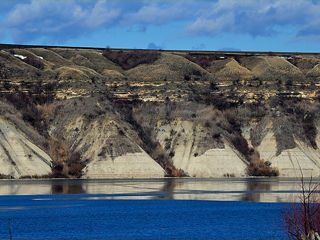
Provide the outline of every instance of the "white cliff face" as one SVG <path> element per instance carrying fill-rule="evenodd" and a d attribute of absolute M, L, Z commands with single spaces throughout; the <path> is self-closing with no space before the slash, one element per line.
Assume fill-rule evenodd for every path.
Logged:
<path fill-rule="evenodd" d="M 185 171 L 186 171 L 191 175 L 189 176 L 198 177 L 244 177 L 246 172 L 247 165 L 241 160 L 235 152 L 235 150 L 226 145 L 224 149 L 210 149 L 200 156 L 195 157 L 191 157 L 190 162 L 187 167 Z"/>
<path fill-rule="evenodd" d="M 277 146 L 276 139 L 272 131 L 272 127 L 270 124 L 267 128 L 269 129 L 266 135 L 263 139 L 261 143 L 257 148 L 260 154 L 260 157 L 266 161 L 271 162 L 273 167 L 277 167 L 279 169 L 280 177 L 301 177 L 301 170 L 304 177 L 320 177 L 320 152 L 301 142 L 295 139 L 296 146 L 295 148 L 283 150 L 278 156 L 277 153 Z"/>
<path fill-rule="evenodd" d="M 159 126 L 157 138 L 164 148 L 169 148 L 174 154 L 172 160 L 175 167 L 183 170 L 191 177 L 224 177 L 231 176 L 242 177 L 246 175 L 246 171 L 247 163 L 240 158 L 238 152 L 229 146 L 228 142 L 222 137 L 217 144 L 213 139 L 208 139 L 209 136 L 201 125 L 196 125 L 190 121 L 182 121 L 178 120 L 165 125 Z M 171 143 L 169 147 L 168 143 L 168 139 L 171 139 Z"/>
<path fill-rule="evenodd" d="M 39 176 L 46 175 L 51 173 L 51 169 L 52 159 L 41 149 L 35 145 L 28 139 L 13 125 L 0 117 L 0 163 L 1 167 L 0 170 L 0 174 L 9 176 L 14 178 L 18 178 L 24 176 L 31 176 L 35 175 Z"/>
<path fill-rule="evenodd" d="M 101 118 L 92 122 L 87 127 L 81 118 L 77 118 L 65 127 L 66 135 L 73 138 L 75 151 L 82 153 L 82 160 L 87 160 L 88 162 L 86 166 L 83 170 L 83 178 L 159 178 L 164 177 L 165 173 L 161 166 L 157 163 L 136 143 L 136 139 L 125 131 L 115 120 L 106 118 Z M 80 129 L 83 131 L 77 131 L 75 134 L 73 129 Z"/>
<path fill-rule="evenodd" d="M 95 160 L 91 162 L 85 167 L 84 172 L 84 178 L 160 178 L 164 177 L 165 172 L 164 171 L 159 164 L 156 163 L 148 154 L 143 151 L 136 153 L 128 153 L 124 155 L 112 159 L 108 156 L 101 160 Z"/>

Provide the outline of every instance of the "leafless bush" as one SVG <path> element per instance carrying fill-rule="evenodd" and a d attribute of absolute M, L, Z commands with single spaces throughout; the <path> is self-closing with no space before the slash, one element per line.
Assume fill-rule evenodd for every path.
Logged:
<path fill-rule="evenodd" d="M 84 168 L 84 164 L 81 161 L 81 154 L 78 152 L 73 152 L 67 161 L 68 169 L 68 174 L 69 176 L 78 178 L 81 177 L 82 173 L 82 169 Z"/>
<path fill-rule="evenodd" d="M 32 55 L 30 54 L 28 54 L 27 58 L 23 59 L 24 62 L 32 66 L 41 70 L 44 69 L 44 65 L 45 66 L 40 58 Z"/>
<path fill-rule="evenodd" d="M 160 56 L 160 52 L 156 51 L 148 51 L 134 50 L 126 52 L 122 51 L 113 51 L 109 49 L 105 49 L 103 52 L 103 56 L 117 64 L 121 66 L 124 70 L 128 70 L 137 66 L 140 64 L 151 64 L 157 60 Z"/>
<path fill-rule="evenodd" d="M 197 64 L 203 68 L 206 68 L 210 66 L 212 61 L 219 58 L 215 55 L 211 54 L 212 55 L 201 54 L 197 54 L 189 53 L 184 57 L 191 61 Z"/>
<path fill-rule="evenodd" d="M 289 239 L 296 240 L 319 240 L 320 238 L 319 234 L 320 230 L 320 205 L 319 184 L 312 184 L 312 177 L 306 184 L 302 174 L 301 181 L 301 193 L 298 203 L 293 203 L 283 212 L 282 217 L 285 224 L 285 228 L 287 231 Z"/>
<path fill-rule="evenodd" d="M 247 174 L 250 176 L 270 176 L 268 177 L 274 176 L 278 176 L 279 174 L 279 173 L 278 169 L 267 165 L 263 160 L 258 160 L 251 162 L 247 168 Z"/>
<path fill-rule="evenodd" d="M 48 152 L 51 157 L 55 162 L 60 163 L 66 163 L 69 157 L 67 146 L 61 141 L 58 139 L 54 137 L 50 137 L 48 141 Z"/>
<path fill-rule="evenodd" d="M 167 164 L 164 168 L 164 170 L 165 170 L 167 174 L 165 175 L 168 177 L 185 177 L 188 175 L 181 169 L 176 169 L 175 167 L 168 165 Z"/>

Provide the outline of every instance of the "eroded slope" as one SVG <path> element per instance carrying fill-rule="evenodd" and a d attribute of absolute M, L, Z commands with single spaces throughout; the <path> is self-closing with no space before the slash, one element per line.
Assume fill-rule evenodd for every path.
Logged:
<path fill-rule="evenodd" d="M 277 175 L 289 177 L 298 176 L 301 170 L 305 176 L 319 176 L 319 93 L 317 89 L 319 82 L 319 56 L 269 54 L 210 54 L 136 51 L 52 48 L 5 48 L 0 51 L 1 100 L 4 107 L 1 112 L 1 160 L 4 164 L 0 174 L 17 178 L 29 175 L 49 175 L 60 177 L 108 178 L 180 176 L 209 177 L 259 175 Z"/>

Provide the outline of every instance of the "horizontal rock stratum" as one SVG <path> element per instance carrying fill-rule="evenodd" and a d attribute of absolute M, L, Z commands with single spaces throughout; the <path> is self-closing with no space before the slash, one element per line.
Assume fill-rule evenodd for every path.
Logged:
<path fill-rule="evenodd" d="M 320 82 L 320 55 L 298 53 L 212 52 L 164 51 L 148 50 L 76 48 L 8 45 L 0 45 L 0 177 L 5 178 L 30 178 L 53 177 L 88 178 L 160 178 L 165 176 L 218 177 L 275 176 L 285 177 L 320 176 L 319 130 L 320 126 L 320 93 L 318 89 Z"/>

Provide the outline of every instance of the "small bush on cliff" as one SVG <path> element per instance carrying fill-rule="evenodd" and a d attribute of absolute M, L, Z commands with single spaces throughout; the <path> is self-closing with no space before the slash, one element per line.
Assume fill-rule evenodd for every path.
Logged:
<path fill-rule="evenodd" d="M 83 170 L 84 166 L 83 162 L 81 162 L 81 154 L 78 152 L 73 152 L 67 161 L 68 169 L 68 175 L 78 178 L 81 177 L 82 173 L 82 168 Z"/>
<path fill-rule="evenodd" d="M 247 168 L 247 174 L 250 176 L 270 176 L 268 177 L 275 176 L 279 176 L 279 172 L 278 169 L 272 167 L 267 165 L 263 160 L 258 160 L 251 162 Z"/>
<path fill-rule="evenodd" d="M 166 173 L 166 177 L 185 177 L 188 175 L 181 169 L 176 169 L 176 168 L 169 165 L 166 165 L 164 168 L 164 169 Z"/>
<path fill-rule="evenodd" d="M 23 115 L 23 120 L 30 123 L 35 129 L 37 129 L 40 134 L 44 136 L 47 136 L 48 123 L 46 118 L 45 118 L 43 110 L 41 108 L 34 105 L 28 105 L 23 112 L 22 117 Z"/>

